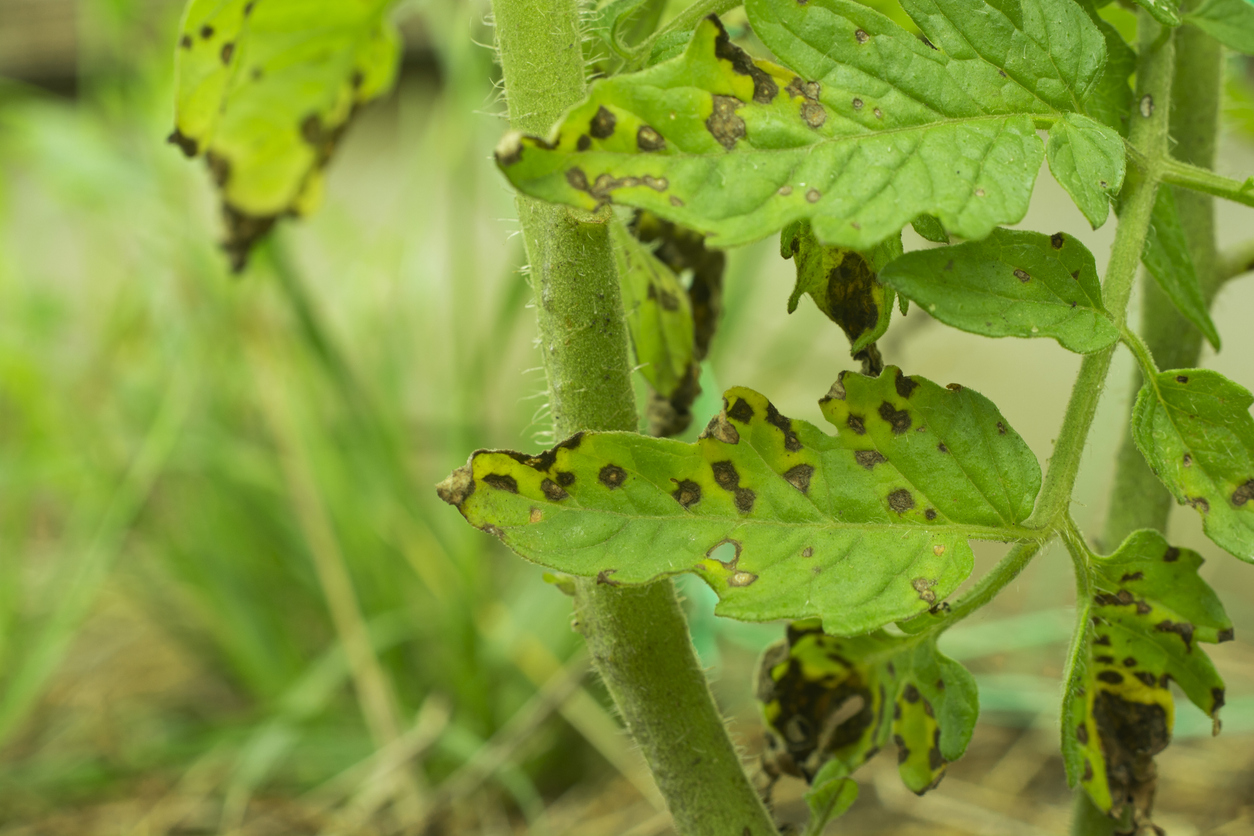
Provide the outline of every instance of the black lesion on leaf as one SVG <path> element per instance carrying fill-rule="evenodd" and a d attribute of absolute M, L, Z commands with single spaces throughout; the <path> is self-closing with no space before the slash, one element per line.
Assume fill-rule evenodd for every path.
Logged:
<path fill-rule="evenodd" d="M 1164 554 L 1163 559 L 1164 562 L 1175 562 L 1179 559 L 1181 552 L 1179 548 L 1175 547 L 1169 547 Z"/>
<path fill-rule="evenodd" d="M 919 599 L 927 603 L 931 604 L 935 603 L 937 597 L 933 588 L 937 585 L 937 580 L 923 577 L 917 577 L 911 580 L 911 585 L 918 595 Z"/>
<path fill-rule="evenodd" d="M 597 139 L 608 139 L 613 133 L 616 126 L 616 118 L 613 113 L 603 106 L 600 106 L 595 114 L 590 121 L 589 126 L 589 132 L 591 136 Z"/>
<path fill-rule="evenodd" d="M 1111 645 L 1111 640 L 1109 636 L 1105 635 L 1097 635 L 1093 641 L 1094 645 L 1105 646 Z"/>
<path fill-rule="evenodd" d="M 1189 379 L 1186 375 L 1179 375 L 1175 378 L 1177 382 L 1183 384 L 1187 384 Z"/>
<path fill-rule="evenodd" d="M 737 509 L 742 513 L 749 514 L 752 510 L 757 496 L 753 490 L 745 488 L 737 488 L 734 492 L 734 499 Z"/>
<path fill-rule="evenodd" d="M 612 464 L 607 464 L 601 468 L 598 475 L 598 479 L 602 484 L 611 489 L 615 489 L 621 486 L 625 481 L 627 477 L 627 473 L 622 467 Z"/>
<path fill-rule="evenodd" d="M 676 490 L 672 492 L 672 496 L 683 508 L 687 509 L 701 500 L 701 489 L 699 484 L 691 480 L 686 479 L 677 482 Z"/>
<path fill-rule="evenodd" d="M 908 399 L 917 387 L 918 383 L 898 369 L 894 383 L 897 392 L 900 397 Z"/>
<path fill-rule="evenodd" d="M 1117 685 L 1123 683 L 1123 675 L 1117 671 L 1111 670 L 1105 670 L 1098 673 L 1096 677 L 1098 680 L 1112 685 Z"/>
<path fill-rule="evenodd" d="M 1144 573 L 1140 571 L 1135 572 L 1126 573 L 1121 577 L 1120 582 L 1126 582 L 1135 581 L 1143 579 Z"/>
<path fill-rule="evenodd" d="M 906 702 L 913 704 L 918 702 L 921 696 L 916 686 L 912 683 L 907 683 L 903 691 L 903 696 Z"/>
<path fill-rule="evenodd" d="M 1125 804 L 1133 807 L 1133 820 L 1147 820 L 1152 808 L 1157 775 L 1153 757 L 1164 749 L 1170 740 L 1165 710 L 1160 704 L 1128 701 L 1110 691 L 1102 690 L 1095 696 L 1093 714 L 1106 766 L 1106 774 L 1114 806 L 1110 815 L 1119 817 Z"/>
<path fill-rule="evenodd" d="M 891 403 L 884 401 L 880 406 L 878 412 L 881 418 L 890 425 L 894 434 L 901 435 L 908 431 L 912 425 L 912 420 L 907 410 L 896 410 Z"/>
<path fill-rule="evenodd" d="M 1248 480 L 1234 491 L 1231 497 L 1233 504 L 1238 507 L 1244 506 L 1248 502 L 1254 500 L 1254 478 Z"/>
<path fill-rule="evenodd" d="M 787 451 L 796 452 L 802 449 L 802 445 L 796 433 L 792 428 L 791 419 L 781 414 L 772 403 L 768 401 L 766 409 L 766 421 L 773 426 L 780 430 L 784 437 L 784 446 Z"/>
<path fill-rule="evenodd" d="M 591 137 L 586 134 L 581 134 L 576 142 L 576 149 L 581 152 L 586 151 L 590 148 L 592 142 Z M 503 165 L 510 165 L 517 161 L 517 159 L 512 159 L 508 161 L 504 160 L 501 161 Z"/>
<path fill-rule="evenodd" d="M 622 583 L 611 578 L 611 575 L 617 572 L 617 569 L 606 569 L 599 572 L 596 578 L 597 585 L 606 585 L 614 587 L 622 585 L 620 584 Z"/>
<path fill-rule="evenodd" d="M 860 450 L 855 452 L 855 459 L 859 465 L 868 470 L 872 470 L 876 465 L 887 461 L 886 457 L 877 451 L 871 450 Z"/>
<path fill-rule="evenodd" d="M 541 483 L 541 491 L 550 501 L 560 501 L 568 498 L 569 494 L 556 482 L 551 479 L 546 478 Z"/>
<path fill-rule="evenodd" d="M 705 430 L 701 433 L 700 438 L 713 438 L 723 443 L 733 445 L 738 444 L 740 439 L 738 430 L 729 422 L 724 414 L 720 413 L 712 417 Z"/>
<path fill-rule="evenodd" d="M 190 35 L 186 34 L 183 34 L 180 39 L 179 43 L 181 48 L 185 49 L 189 49 L 192 47 L 193 41 Z"/>
<path fill-rule="evenodd" d="M 1017 268 L 1013 272 L 1014 276 L 1022 283 L 1026 283 L 1031 280 L 1031 276 L 1024 270 Z"/>
<path fill-rule="evenodd" d="M 678 297 L 669 291 L 665 290 L 659 291 L 655 284 L 650 283 L 647 288 L 646 295 L 648 299 L 656 301 L 663 310 L 672 312 L 678 310 L 680 305 Z"/>
<path fill-rule="evenodd" d="M 646 125 L 642 125 L 637 132 L 637 145 L 640 150 L 646 152 L 652 152 L 664 150 L 666 146 L 665 140 L 653 127 Z"/>
<path fill-rule="evenodd" d="M 755 414 L 753 408 L 747 401 L 742 398 L 737 398 L 736 402 L 726 411 L 727 416 L 743 424 L 747 424 L 751 421 Z"/>
<path fill-rule="evenodd" d="M 716 462 L 711 465 L 713 476 L 716 483 L 725 490 L 734 491 L 739 485 L 739 475 L 733 463 L 729 460 Z"/>
<path fill-rule="evenodd" d="M 1235 636 L 1234 628 L 1230 627 L 1217 632 L 1217 643 L 1221 643 L 1234 640 Z"/>
<path fill-rule="evenodd" d="M 1144 671 L 1139 671 L 1134 673 L 1134 676 L 1145 685 L 1148 687 L 1155 687 L 1157 683 L 1155 676 L 1151 673 Z"/>
<path fill-rule="evenodd" d="M 488 485 L 494 488 L 517 494 L 518 490 L 517 483 L 514 477 L 506 474 L 488 474 L 482 477 L 482 481 Z"/>
<path fill-rule="evenodd" d="M 1214 687 L 1211 692 L 1213 706 L 1210 713 L 1214 715 L 1218 710 L 1224 706 L 1225 702 L 1225 689 L 1221 687 Z"/>
<path fill-rule="evenodd" d="M 744 119 L 737 115 L 736 110 L 745 103 L 734 97 L 714 94 L 713 98 L 713 107 L 711 115 L 706 120 L 706 128 L 716 140 L 727 149 L 732 149 L 740 138 L 745 137 L 746 129 Z"/>
<path fill-rule="evenodd" d="M 208 40 L 212 37 L 215 31 L 213 27 L 207 24 L 201 27 L 199 33 L 202 39 Z"/>
<path fill-rule="evenodd" d="M 808 464 L 798 464 L 784 473 L 783 478 L 803 493 L 808 492 L 814 471 L 814 467 Z"/>
<path fill-rule="evenodd" d="M 936 519 L 939 513 L 933 508 L 927 508 L 924 513 L 926 520 L 932 521 Z"/>
<path fill-rule="evenodd" d="M 749 76 L 752 80 L 754 87 L 753 100 L 760 104 L 768 104 L 775 99 L 779 91 L 778 85 L 770 75 L 755 64 L 747 53 L 732 43 L 726 30 L 716 15 L 710 15 L 707 19 L 713 22 L 718 29 L 714 45 L 715 56 L 719 59 L 729 61 L 737 74 Z"/>
<path fill-rule="evenodd" d="M 857 435 L 864 435 L 866 432 L 864 420 L 861 416 L 850 414 L 846 420 L 847 427 Z"/>
<path fill-rule="evenodd" d="M 1059 232 L 1054 234 L 1050 238 L 1050 242 L 1052 247 L 1057 250 L 1062 249 L 1066 242 L 1066 237 L 1064 233 Z"/>
<path fill-rule="evenodd" d="M 893 738 L 894 743 L 897 748 L 898 765 L 904 764 L 909 758 L 911 753 L 905 742 L 904 738 L 899 734 L 894 733 Z"/>
<path fill-rule="evenodd" d="M 929 768 L 934 772 L 941 769 L 946 763 L 938 747 L 934 745 L 929 750 Z M 939 733 L 939 729 L 936 731 Z"/>
<path fill-rule="evenodd" d="M 1207 499 L 1199 496 L 1199 497 L 1188 498 L 1187 503 L 1204 514 L 1208 514 L 1210 509 L 1209 503 Z"/>
<path fill-rule="evenodd" d="M 1007 430 L 1003 422 L 999 421 L 995 424 L 999 435 L 1007 435 Z"/>
<path fill-rule="evenodd" d="M 198 142 L 182 133 L 180 129 L 176 128 L 167 138 L 167 142 L 177 146 L 187 158 L 194 158 L 199 152 Z"/>
<path fill-rule="evenodd" d="M 1180 636 L 1185 645 L 1187 650 L 1191 652 L 1192 648 L 1192 642 L 1195 629 L 1191 623 L 1183 622 L 1174 622 L 1170 620 L 1163 620 L 1155 625 L 1155 629 L 1160 632 L 1166 632 L 1175 633 Z"/>
<path fill-rule="evenodd" d="M 234 51 L 235 45 L 233 42 L 228 42 L 223 45 L 220 54 L 223 65 L 229 65 Z"/>
<path fill-rule="evenodd" d="M 1081 723 L 1077 725 L 1075 732 L 1076 739 L 1083 745 L 1087 745 L 1089 738 L 1087 724 Z"/>

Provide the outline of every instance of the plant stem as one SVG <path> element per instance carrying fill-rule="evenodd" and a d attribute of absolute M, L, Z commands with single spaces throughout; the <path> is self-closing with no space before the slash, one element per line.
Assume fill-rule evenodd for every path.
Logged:
<path fill-rule="evenodd" d="M 1004 558 L 990 571 L 984 575 L 974 587 L 953 604 L 943 621 L 931 629 L 936 632 L 945 630 L 962 620 L 992 600 L 1001 590 L 1015 579 L 1045 544 L 1047 540 L 1037 540 L 1016 544 Z"/>
<path fill-rule="evenodd" d="M 1166 182 L 1249 206 L 1254 206 L 1254 176 L 1239 181 L 1216 174 L 1208 170 L 1177 160 L 1167 160 L 1162 170 L 1162 179 Z"/>
<path fill-rule="evenodd" d="M 746 776 L 711 695 L 670 580 L 621 589 L 584 578 L 576 582 L 575 611 L 592 658 L 632 736 L 643 753 L 674 817 L 676 830 L 684 836 L 774 836 L 776 828 Z M 579 430 L 636 430 L 636 419 L 623 310 L 605 217 L 581 218 L 567 209 L 519 197 L 518 206 L 531 274 L 555 431 L 560 438 Z M 493 0 L 497 39 L 513 128 L 542 136 L 565 109 L 579 101 L 586 91 L 577 0 Z"/>
<path fill-rule="evenodd" d="M 1174 39 L 1160 37 L 1161 27 L 1142 10 L 1137 18 L 1140 42 L 1135 103 L 1128 141 L 1146 162 L 1145 170 L 1130 167 L 1121 192 L 1119 222 L 1103 287 L 1103 301 L 1117 328 L 1123 329 L 1127 308 L 1150 223 L 1159 177 L 1158 162 L 1167 156 L 1169 109 L 1174 68 Z M 1037 507 L 1028 525 L 1052 525 L 1066 512 L 1096 409 L 1102 395 L 1116 345 L 1085 357 L 1072 391 L 1055 451 L 1050 459 Z"/>
<path fill-rule="evenodd" d="M 1176 155 L 1185 162 L 1204 168 L 1213 166 L 1218 128 L 1222 60 L 1220 44 L 1198 30 L 1185 26 L 1176 32 L 1177 68 L 1170 124 Z M 1132 440 L 1130 430 L 1126 428 L 1116 464 L 1110 506 L 1101 542 L 1112 549 L 1130 533 L 1141 528 L 1165 529 L 1172 503 L 1170 495 L 1153 473 Z M 1176 311 L 1175 306 L 1149 277 L 1142 280 L 1143 300 L 1140 330 L 1146 350 L 1162 369 L 1195 367 L 1202 348 L 1202 334 Z M 1206 195 L 1177 189 L 1176 202 L 1205 303 L 1209 306 L 1226 276 L 1221 273 L 1216 252 L 1214 228 L 1214 199 Z M 1138 391 L 1143 379 L 1139 370 L 1133 370 L 1132 392 Z"/>

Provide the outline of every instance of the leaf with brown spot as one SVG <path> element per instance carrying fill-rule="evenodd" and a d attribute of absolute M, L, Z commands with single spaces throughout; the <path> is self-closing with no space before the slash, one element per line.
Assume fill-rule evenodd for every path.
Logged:
<path fill-rule="evenodd" d="M 978 692 L 970 672 L 938 651 L 934 639 L 893 636 L 881 631 L 846 639 L 825 633 L 817 622 L 796 622 L 789 626 L 786 640 L 767 649 L 759 669 L 756 693 L 772 743 L 763 759 L 767 773 L 800 776 L 813 784 L 812 794 L 825 783 L 849 776 L 892 739 L 898 747 L 900 776 L 908 788 L 920 795 L 938 784 L 947 764 L 961 757 L 971 737 L 978 714 Z"/>
<path fill-rule="evenodd" d="M 992 428 L 1005 421 L 991 403 L 967 387 L 952 391 L 889 366 L 879 378 L 847 373 L 821 407 L 837 434 L 780 414 L 761 394 L 740 387 L 726 392 L 726 410 L 713 421 L 713 430 L 691 444 L 624 433 L 585 433 L 576 445 L 562 445 L 538 456 L 498 451 L 478 451 L 443 492 L 475 527 L 499 530 L 505 543 L 520 555 L 557 571 L 590 578 L 611 567 L 620 583 L 642 583 L 663 576 L 695 571 L 719 594 L 718 613 L 751 621 L 820 616 L 831 631 L 864 632 L 923 612 L 950 594 L 972 569 L 970 538 L 1015 539 L 1032 507 L 1041 480 L 1039 466 L 1022 439 L 1008 427 L 1004 435 Z M 740 544 L 737 558 L 728 564 L 712 557 L 712 549 L 726 540 Z M 905 419 L 928 432 L 895 432 Z M 512 477 L 517 494 L 499 488 L 503 474 Z M 545 480 L 561 487 L 566 496 L 554 500 Z M 850 427 L 853 413 L 865 416 L 860 433 Z M 929 580 L 926 597 L 914 586 L 919 577 Z M 531 507 L 543 510 L 542 520 L 530 523 Z M 893 422 L 880 415 L 886 404 Z M 558 473 L 575 475 L 564 483 Z"/>
<path fill-rule="evenodd" d="M 1254 503 L 1247 495 L 1247 486 L 1254 477 L 1254 420 L 1249 411 L 1254 398 L 1249 391 L 1219 373 L 1205 369 L 1168 370 L 1148 378 L 1137 397 L 1132 416 L 1132 437 L 1149 464 L 1180 504 L 1190 504 L 1201 516 L 1204 531 L 1211 540 L 1242 560 L 1254 563 Z"/>
<path fill-rule="evenodd" d="M 306 215 L 317 207 L 322 195 L 322 171 L 355 110 L 391 89 L 400 57 L 399 38 L 388 16 L 394 0 L 346 3 L 339 0 L 190 0 L 181 27 L 188 39 L 176 53 L 175 143 L 189 156 L 204 155 L 214 171 L 228 225 L 225 247 L 236 270 L 243 269 L 250 247 L 284 214 Z"/>
<path fill-rule="evenodd" d="M 1063 752 L 1070 782 L 1082 784 L 1098 807 L 1118 817 L 1125 804 L 1132 807 L 1135 820 L 1148 820 L 1153 802 L 1155 769 L 1152 758 L 1168 744 L 1174 721 L 1174 701 L 1166 683 L 1174 679 L 1192 702 L 1217 721 L 1224 682 L 1197 642 L 1220 642 L 1232 627 L 1215 593 L 1196 573 L 1203 560 L 1195 551 L 1170 547 L 1157 531 L 1136 531 L 1109 557 L 1089 555 L 1095 597 L 1090 609 L 1092 620 L 1080 662 L 1068 681 L 1063 707 Z"/>

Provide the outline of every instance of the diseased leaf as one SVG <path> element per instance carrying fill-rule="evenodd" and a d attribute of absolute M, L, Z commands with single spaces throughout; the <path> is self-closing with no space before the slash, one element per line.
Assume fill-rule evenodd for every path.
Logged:
<path fill-rule="evenodd" d="M 1117 133 L 1085 116 L 1077 114 L 1066 114 L 1051 127 L 1046 148 L 1046 154 L 1052 174 L 1070 195 L 1094 229 L 1104 224 L 1108 216 L 1111 198 L 1117 193 L 1122 183 L 1125 171 L 1125 156 L 1124 143 Z"/>
<path fill-rule="evenodd" d="M 1254 55 L 1254 0 L 1205 0 L 1186 16 L 1184 21 L 1197 27 L 1232 49 L 1250 55 Z"/>
<path fill-rule="evenodd" d="M 399 56 L 399 38 L 386 16 L 392 0 L 191 0 L 186 8 L 177 56 L 176 127 L 170 139 L 190 157 L 204 156 L 220 190 L 227 229 L 225 247 L 236 270 L 243 268 L 250 247 L 284 214 L 307 214 L 320 202 L 323 170 L 355 109 L 391 88 Z"/>
<path fill-rule="evenodd" d="M 1105 312 L 1093 257 L 1079 240 L 1060 232 L 1048 237 L 1041 233 L 1000 229 L 984 240 L 935 249 L 913 251 L 890 263 L 880 275 L 881 280 L 921 306 L 937 319 L 960 329 L 987 336 L 1052 337 L 1069 350 L 1084 353 L 1100 350 L 1114 343 L 1120 334 Z"/>
<path fill-rule="evenodd" d="M 580 433 L 540 456 L 481 450 L 439 487 L 439 494 L 476 526 L 497 536 L 519 555 L 555 570 L 614 583 L 639 583 L 682 572 L 696 572 L 720 595 L 719 614 L 747 620 L 820 617 L 831 632 L 864 632 L 929 609 L 949 594 L 970 572 L 972 559 L 968 538 L 1015 539 L 1040 486 L 1040 468 L 1027 446 L 986 398 L 957 385 L 947 389 L 889 366 L 878 379 L 845 372 L 821 405 L 825 416 L 839 431 L 834 438 L 809 423 L 784 418 L 764 396 L 740 387 L 726 392 L 724 410 L 693 445 L 623 433 Z"/>
<path fill-rule="evenodd" d="M 781 236 L 781 255 L 786 259 L 794 259 L 796 266 L 796 284 L 788 303 L 788 313 L 794 312 L 802 294 L 808 294 L 823 313 L 843 329 L 851 345 L 851 356 L 863 361 L 865 374 L 877 375 L 884 367 L 874 344 L 887 330 L 891 321 L 894 293 L 877 280 L 877 271 L 902 253 L 900 237 L 891 238 L 866 253 L 837 247 L 827 247 L 819 243 L 807 222 L 799 221 L 785 228 Z"/>
<path fill-rule="evenodd" d="M 668 436 L 682 432 L 691 421 L 690 407 L 699 391 L 700 366 L 694 355 L 695 348 L 693 314 L 687 293 L 674 272 L 655 257 L 648 247 L 633 236 L 616 220 L 610 229 L 619 274 L 627 325 L 640 372 L 652 389 L 670 409 L 651 403 L 650 420 L 653 435 Z"/>
<path fill-rule="evenodd" d="M 1169 743 L 1174 720 L 1174 702 L 1167 682 L 1175 680 L 1192 702 L 1218 722 L 1218 711 L 1224 701 L 1224 684 L 1198 642 L 1222 642 L 1233 638 L 1232 624 L 1214 592 L 1196 573 L 1203 559 L 1195 552 L 1170 546 L 1157 531 L 1137 531 L 1110 557 L 1091 557 L 1095 594 L 1091 606 L 1092 620 L 1082 662 L 1067 685 L 1063 711 L 1063 751 L 1070 784 L 1080 782 L 1100 809 L 1118 817 L 1126 804 L 1132 807 L 1134 822 L 1147 822 L 1152 808 L 1156 771 L 1152 758 Z"/>
<path fill-rule="evenodd" d="M 1023 0 L 1023 13 L 1013 18 L 984 2 L 907 3 L 931 41 L 925 43 L 874 11 L 847 0 L 815 0 L 802 4 L 750 0 L 746 7 L 755 33 L 790 69 L 751 59 L 731 42 L 713 17 L 700 24 L 684 56 L 641 72 L 598 81 L 587 100 L 570 111 L 549 139 L 511 135 L 498 147 L 497 161 L 515 186 L 532 196 L 592 209 L 609 201 L 642 207 L 711 236 L 710 244 L 726 247 L 754 240 L 798 220 L 809 219 L 816 237 L 825 244 L 866 251 L 924 213 L 935 215 L 948 231 L 973 240 L 1023 216 L 1043 153 L 1033 121 L 1080 109 L 1101 76 L 1105 52 L 1103 36 L 1073 0 Z"/>
<path fill-rule="evenodd" d="M 892 739 L 897 748 L 900 777 L 908 788 L 921 795 L 940 783 L 947 764 L 961 757 L 971 737 L 979 711 L 977 686 L 969 671 L 937 651 L 934 639 L 895 637 L 881 631 L 846 639 L 826 633 L 816 620 L 790 624 L 786 640 L 767 649 L 758 672 L 757 695 L 768 730 L 768 748 L 763 757 L 764 770 L 770 775 L 789 774 L 813 782 L 815 789 L 851 775 Z"/>
<path fill-rule="evenodd" d="M 821 836 L 827 823 L 844 814 L 858 798 L 858 784 L 848 777 L 846 764 L 834 759 L 828 761 L 813 778 L 809 789 L 804 796 L 809 812 L 809 818 L 802 836 Z"/>
<path fill-rule="evenodd" d="M 1132 0 L 1139 6 L 1149 12 L 1152 17 L 1162 25 L 1170 27 L 1178 26 L 1181 22 L 1178 0 Z"/>
<path fill-rule="evenodd" d="M 1209 313 L 1209 307 L 1202 294 L 1194 263 L 1178 212 L 1172 187 L 1164 185 L 1158 189 L 1149 231 L 1145 241 L 1142 259 L 1148 271 L 1182 316 L 1199 329 L 1217 351 L 1220 347 L 1220 338 Z"/>
<path fill-rule="evenodd" d="M 1247 562 L 1254 562 L 1254 419 L 1248 411 L 1254 400 L 1249 391 L 1215 371 L 1199 369 L 1167 370 L 1148 379 L 1138 395 L 1132 415 L 1132 437 L 1149 464 L 1180 504 L 1190 504 L 1202 516 L 1204 532 L 1218 545 Z"/>
<path fill-rule="evenodd" d="M 662 0 L 613 0 L 589 13 L 585 32 L 602 43 L 617 56 L 625 57 L 629 49 L 655 30 L 666 5 Z"/>

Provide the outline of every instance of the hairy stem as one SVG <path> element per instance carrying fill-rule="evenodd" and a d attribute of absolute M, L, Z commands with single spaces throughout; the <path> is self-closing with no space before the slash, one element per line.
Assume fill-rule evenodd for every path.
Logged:
<path fill-rule="evenodd" d="M 578 627 L 586 637 L 590 654 L 633 738 L 642 751 L 682 836 L 768 836 L 777 830 L 747 778 L 714 703 L 670 580 L 623 589 L 582 579 L 576 583 L 575 605 Z M 531 274 L 555 431 L 560 438 L 581 430 L 635 430 L 636 418 L 623 311 L 605 217 L 580 216 L 564 208 L 518 197 L 518 207 Z M 561 113 L 584 96 L 585 82 L 577 0 L 494 0 L 493 9 L 512 128 L 543 135 Z"/>
<path fill-rule="evenodd" d="M 1123 329 L 1126 312 L 1150 223 L 1159 177 L 1158 162 L 1167 156 L 1169 109 L 1174 68 L 1174 39 L 1160 37 L 1161 27 L 1143 11 L 1138 16 L 1140 47 L 1137 69 L 1137 88 L 1129 135 L 1130 144 L 1145 162 L 1144 168 L 1130 167 L 1121 194 L 1118 227 L 1103 285 L 1103 301 L 1117 328 Z M 1116 346 L 1085 356 L 1069 401 L 1055 451 L 1051 456 L 1038 503 L 1029 525 L 1052 525 L 1067 511 L 1087 439 L 1101 397 Z"/>

